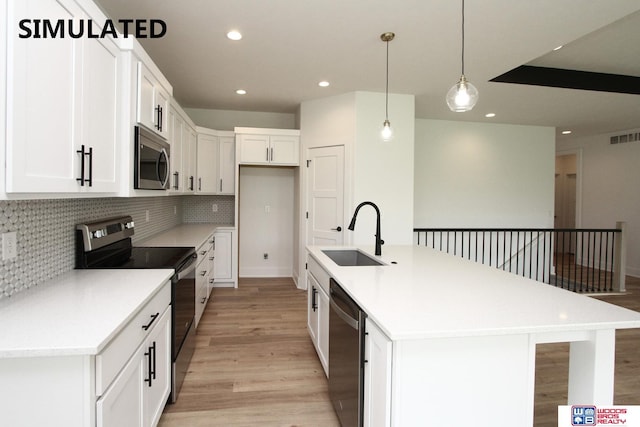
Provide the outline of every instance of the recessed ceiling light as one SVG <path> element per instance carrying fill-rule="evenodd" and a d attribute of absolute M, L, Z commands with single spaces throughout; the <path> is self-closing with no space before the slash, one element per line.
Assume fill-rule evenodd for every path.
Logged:
<path fill-rule="evenodd" d="M 327 81 L 320 81 L 318 84 L 318 86 L 323 87 L 327 87 L 331 84 Z"/>
<path fill-rule="evenodd" d="M 563 135 L 567 135 L 572 133 L 572 131 L 570 130 L 565 130 L 561 132 Z"/>
<path fill-rule="evenodd" d="M 485 117 L 490 118 L 492 118 L 496 116 L 496 114 L 494 113 L 489 113 L 485 114 Z"/>
<path fill-rule="evenodd" d="M 552 50 L 555 51 L 559 50 L 564 47 L 563 46 L 563 45 L 561 45 L 556 47 Z"/>
<path fill-rule="evenodd" d="M 236 41 L 242 39 L 242 35 L 239 31 L 233 30 L 231 31 L 229 31 L 226 36 L 227 36 L 228 39 Z"/>
<path fill-rule="evenodd" d="M 236 89 L 236 94 L 241 95 L 245 95 L 247 93 L 246 90 L 242 89 L 238 89 L 237 91 Z"/>

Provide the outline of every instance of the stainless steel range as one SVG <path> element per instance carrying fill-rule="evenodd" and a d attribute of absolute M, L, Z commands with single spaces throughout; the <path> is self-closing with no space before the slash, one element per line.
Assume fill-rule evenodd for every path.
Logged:
<path fill-rule="evenodd" d="M 134 223 L 131 216 L 123 216 L 82 224 L 76 225 L 76 269 L 157 269 L 164 268 L 173 269 L 175 273 L 172 278 L 172 386 L 169 401 L 175 403 L 195 347 L 195 272 L 197 255 L 194 247 L 133 247 L 131 239 L 134 233 Z"/>

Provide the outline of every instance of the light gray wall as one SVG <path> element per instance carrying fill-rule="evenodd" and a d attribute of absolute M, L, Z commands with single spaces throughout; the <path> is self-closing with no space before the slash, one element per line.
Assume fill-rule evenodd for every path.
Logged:
<path fill-rule="evenodd" d="M 260 112 L 253 112 L 209 109 L 183 108 L 188 115 L 197 125 L 217 130 L 226 130 L 233 131 L 235 127 L 251 127 L 266 128 L 289 129 L 297 129 L 297 121 L 296 114 Z"/>
<path fill-rule="evenodd" d="M 414 223 L 415 227 L 553 227 L 554 202 L 555 128 L 530 126 L 508 125 L 416 119 Z"/>
<path fill-rule="evenodd" d="M 578 198 L 582 206 L 578 206 L 580 223 L 575 225 L 585 228 L 614 228 L 616 221 L 625 221 L 627 225 L 627 274 L 640 277 L 640 194 L 637 187 L 640 182 L 640 142 L 631 142 L 611 145 L 608 134 L 575 139 L 558 141 L 557 148 L 558 153 L 575 152 L 581 160 L 578 164 L 581 187 L 578 188 Z M 640 131 L 636 129 L 628 133 Z"/>

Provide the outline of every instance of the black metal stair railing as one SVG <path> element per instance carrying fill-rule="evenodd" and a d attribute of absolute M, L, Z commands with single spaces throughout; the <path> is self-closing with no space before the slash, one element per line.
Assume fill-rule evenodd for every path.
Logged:
<path fill-rule="evenodd" d="M 620 256 L 621 229 L 557 229 L 515 228 L 511 229 L 491 228 L 414 228 L 414 243 L 432 248 L 506 271 L 569 290 L 581 292 L 609 292 L 621 289 L 615 282 L 619 276 L 615 274 L 616 258 Z"/>

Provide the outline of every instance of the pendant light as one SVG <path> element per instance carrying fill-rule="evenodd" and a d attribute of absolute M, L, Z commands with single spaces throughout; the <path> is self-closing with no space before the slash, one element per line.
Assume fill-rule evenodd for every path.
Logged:
<path fill-rule="evenodd" d="M 446 102 L 450 109 L 455 112 L 464 112 L 469 111 L 474 107 L 477 102 L 479 94 L 475 86 L 468 82 L 464 74 L 464 50 L 465 44 L 464 21 L 464 0 L 462 0 L 462 71 L 461 76 L 457 84 L 452 87 L 448 92 L 446 96 Z"/>
<path fill-rule="evenodd" d="M 389 70 L 389 42 L 393 40 L 396 35 L 392 32 L 384 32 L 380 37 L 382 41 L 386 43 L 386 76 L 385 99 L 385 119 L 383 123 L 383 127 L 381 131 L 381 137 L 384 142 L 387 142 L 393 139 L 393 130 L 391 127 L 390 121 L 388 119 L 388 92 Z"/>

